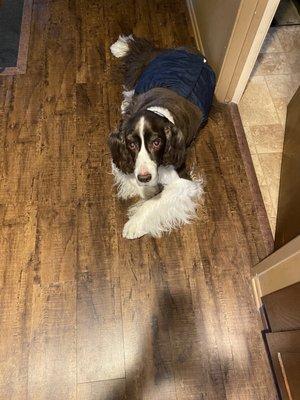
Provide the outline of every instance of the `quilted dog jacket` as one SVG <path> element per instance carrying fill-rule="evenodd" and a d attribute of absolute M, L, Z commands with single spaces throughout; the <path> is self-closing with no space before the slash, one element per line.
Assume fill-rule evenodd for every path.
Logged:
<path fill-rule="evenodd" d="M 160 54 L 150 62 L 142 74 L 136 85 L 135 90 L 136 94 L 141 94 L 157 87 L 163 87 L 172 90 L 193 103 L 201 109 L 203 113 L 202 122 L 206 120 L 212 103 L 215 86 L 215 75 L 212 69 L 207 63 L 205 58 L 200 54 L 195 54 L 183 49 L 177 49 L 173 50 L 168 50 Z"/>

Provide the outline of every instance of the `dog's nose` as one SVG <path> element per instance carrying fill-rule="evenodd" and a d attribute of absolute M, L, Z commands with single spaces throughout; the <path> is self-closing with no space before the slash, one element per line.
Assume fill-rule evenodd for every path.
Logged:
<path fill-rule="evenodd" d="M 139 174 L 137 177 L 140 182 L 145 183 L 149 182 L 151 180 L 152 176 L 151 174 L 147 174 L 143 175 Z"/>

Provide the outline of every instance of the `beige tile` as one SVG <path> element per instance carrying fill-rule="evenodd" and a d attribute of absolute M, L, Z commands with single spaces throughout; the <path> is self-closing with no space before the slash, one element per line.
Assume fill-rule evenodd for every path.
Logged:
<path fill-rule="evenodd" d="M 266 81 L 271 95 L 273 99 L 280 98 L 286 98 L 291 99 L 297 88 L 293 79 L 292 75 L 269 75 L 264 77 Z"/>
<path fill-rule="evenodd" d="M 291 73 L 299 73 L 300 71 L 300 50 L 296 50 L 298 51 L 292 51 L 288 53 L 285 54 L 287 63 L 289 64 L 290 69 Z"/>
<path fill-rule="evenodd" d="M 256 154 L 256 150 L 255 145 L 253 141 L 252 134 L 249 126 L 243 124 L 243 126 L 244 130 L 248 145 L 250 153 L 251 154 Z"/>
<path fill-rule="evenodd" d="M 282 155 L 281 153 L 266 153 L 262 154 L 258 154 L 258 155 L 263 172 L 268 186 L 271 187 L 273 182 L 278 181 L 280 176 L 281 161 Z"/>
<path fill-rule="evenodd" d="M 269 217 L 269 221 L 273 237 L 274 238 L 275 238 L 276 226 L 276 217 Z"/>
<path fill-rule="evenodd" d="M 294 83 L 295 91 L 295 93 L 298 88 L 300 84 L 300 72 L 298 73 L 293 73 L 292 76 L 292 80 Z"/>
<path fill-rule="evenodd" d="M 277 35 L 277 32 L 275 27 L 270 27 L 260 51 L 262 53 L 277 52 L 281 52 L 283 51 L 280 40 L 279 39 Z"/>
<path fill-rule="evenodd" d="M 272 184 L 268 184 L 268 187 L 271 198 L 272 204 L 276 214 L 275 215 L 277 214 L 278 202 L 280 179 L 275 179 L 270 183 Z"/>
<path fill-rule="evenodd" d="M 263 76 L 267 75 L 282 74 L 288 74 L 292 72 L 291 67 L 291 63 L 295 63 L 295 59 L 290 56 L 289 59 L 285 53 L 261 53 L 258 57 L 255 66 L 253 70 L 253 75 L 257 75 L 257 76 L 261 75 Z"/>
<path fill-rule="evenodd" d="M 249 128 L 248 121 L 246 117 L 248 116 L 246 114 L 242 114 L 240 107 L 240 103 L 239 102 L 238 106 L 241 119 L 243 127 L 244 127 L 244 131 L 246 128 Z M 245 132 L 245 134 L 247 134 L 246 131 Z M 241 100 L 240 101 L 241 103 Z"/>
<path fill-rule="evenodd" d="M 280 124 L 272 124 L 268 125 L 263 125 L 253 126 L 250 128 L 252 135 L 252 139 L 254 143 L 257 153 L 273 153 L 282 152 L 283 143 L 284 135 L 284 127 Z"/>
<path fill-rule="evenodd" d="M 291 94 L 291 98 L 290 97 L 274 98 L 273 101 L 276 110 L 281 123 L 284 128 L 285 128 L 286 120 L 287 107 L 292 97 L 293 97 L 300 83 L 300 73 L 296 74 L 291 74 L 291 79 L 294 84 L 294 90 Z"/>
<path fill-rule="evenodd" d="M 260 188 L 263 199 L 264 204 L 267 214 L 269 220 L 273 217 L 275 216 L 275 210 L 274 210 L 271 198 L 269 191 L 268 186 L 264 185 L 263 184 Z"/>
<path fill-rule="evenodd" d="M 239 109 L 242 119 L 243 123 L 249 126 L 258 125 L 275 124 L 279 123 L 279 117 L 278 117 L 264 77 L 260 76 L 253 76 L 249 81 L 241 100 L 239 103 Z"/>
<path fill-rule="evenodd" d="M 278 116 L 283 127 L 284 128 L 285 128 L 286 120 L 287 107 L 289 100 L 288 98 L 275 98 L 277 99 L 273 99 L 273 102 L 277 112 Z"/>
<path fill-rule="evenodd" d="M 264 175 L 260 162 L 259 158 L 257 154 L 252 154 L 251 156 L 253 164 L 257 178 L 258 182 L 260 187 L 266 185 L 266 181 Z"/>
<path fill-rule="evenodd" d="M 300 84 L 300 26 L 294 27 L 282 27 L 270 28 L 259 56 L 244 94 L 239 104 L 239 108 L 254 166 L 273 234 L 275 236 L 276 219 L 278 200 L 282 152 L 287 106 Z"/>
<path fill-rule="evenodd" d="M 276 36 L 279 40 L 281 47 L 284 52 L 288 52 L 300 50 L 300 27 L 299 25 L 297 26 L 285 26 L 277 27 L 276 30 Z"/>

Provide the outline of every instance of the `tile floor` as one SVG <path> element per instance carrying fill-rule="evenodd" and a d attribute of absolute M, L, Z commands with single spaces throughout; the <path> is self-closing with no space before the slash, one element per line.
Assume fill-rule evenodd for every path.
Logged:
<path fill-rule="evenodd" d="M 275 230 L 281 161 L 287 105 L 299 86 L 300 80 L 300 26 L 292 26 L 270 27 L 245 91 L 238 106 L 243 124 L 253 162 L 273 234 Z"/>

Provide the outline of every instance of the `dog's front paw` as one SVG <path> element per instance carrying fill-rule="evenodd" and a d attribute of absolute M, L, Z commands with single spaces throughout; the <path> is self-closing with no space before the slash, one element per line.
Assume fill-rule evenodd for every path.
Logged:
<path fill-rule="evenodd" d="M 123 229 L 123 237 L 127 239 L 135 239 L 139 238 L 143 236 L 148 233 L 143 228 L 143 227 L 139 219 L 132 217 L 132 218 L 128 220 Z"/>

